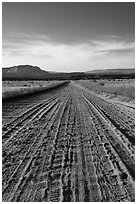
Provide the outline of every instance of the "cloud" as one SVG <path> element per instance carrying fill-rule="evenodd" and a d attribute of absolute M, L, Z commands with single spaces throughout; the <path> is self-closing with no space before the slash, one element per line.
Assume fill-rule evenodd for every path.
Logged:
<path fill-rule="evenodd" d="M 19 38 L 20 40 L 25 38 L 26 39 L 44 39 L 49 40 L 49 36 L 42 34 L 30 32 L 28 33 L 10 32 L 9 35 L 10 38 L 15 38 L 15 39 Z"/>
<path fill-rule="evenodd" d="M 95 46 L 98 51 L 109 51 L 107 52 L 111 51 L 120 50 L 134 49 L 135 45 L 135 43 L 133 42 L 129 42 L 121 40 L 110 40 L 104 41 L 100 40 L 96 41 L 98 40 L 94 40 L 92 41 L 91 41 Z"/>
<path fill-rule="evenodd" d="M 19 64 L 33 64 L 41 67 L 44 69 L 51 69 L 55 71 L 83 71 L 91 69 L 91 68 L 96 69 L 105 67 L 106 68 L 111 67 L 109 68 L 122 67 L 130 67 L 134 66 L 134 56 L 135 42 L 116 37 L 110 37 L 110 35 L 108 39 L 104 38 L 100 39 L 93 39 L 87 42 L 76 43 L 70 44 L 60 43 L 53 41 L 48 37 L 44 35 L 38 34 L 32 34 L 14 33 L 7 39 L 3 41 L 3 66 L 9 66 Z M 20 40 L 18 41 L 16 36 L 18 36 Z M 14 37 L 16 41 L 13 40 Z"/>

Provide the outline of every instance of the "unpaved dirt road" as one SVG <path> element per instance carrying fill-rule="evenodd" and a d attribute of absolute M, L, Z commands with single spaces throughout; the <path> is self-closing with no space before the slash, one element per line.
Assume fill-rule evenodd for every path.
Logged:
<path fill-rule="evenodd" d="M 135 120 L 135 109 L 115 103 L 106 101 L 94 95 L 87 90 L 72 82 L 70 83 L 54 90 L 33 96 L 18 100 L 14 100 L 3 104 L 3 197 L 3 201 L 21 202 L 52 201 L 63 202 L 61 201 L 76 202 L 90 202 L 95 201 L 99 202 L 116 201 L 134 201 L 135 163 L 134 157 L 135 139 L 135 130 L 134 126 Z"/>

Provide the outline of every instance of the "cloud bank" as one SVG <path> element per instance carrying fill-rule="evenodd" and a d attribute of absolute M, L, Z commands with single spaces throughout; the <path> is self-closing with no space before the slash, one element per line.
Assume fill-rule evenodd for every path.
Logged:
<path fill-rule="evenodd" d="M 135 45 L 134 41 L 122 38 L 118 36 L 98 37 L 96 39 L 92 39 L 87 42 L 76 43 L 68 44 L 63 43 L 59 43 L 47 36 L 39 34 L 14 33 L 10 33 L 8 37 L 3 40 L 3 48 L 2 52 L 3 56 L 2 61 L 3 59 L 3 67 L 16 65 L 19 64 L 30 64 L 40 66 L 42 69 L 62 72 L 63 71 L 69 72 L 70 71 L 86 71 L 94 69 L 123 68 L 129 68 L 134 67 L 135 59 L 134 53 Z"/>

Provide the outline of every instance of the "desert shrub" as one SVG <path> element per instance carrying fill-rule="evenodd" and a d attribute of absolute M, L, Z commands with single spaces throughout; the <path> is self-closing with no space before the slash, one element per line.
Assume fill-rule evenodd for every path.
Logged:
<path fill-rule="evenodd" d="M 100 85 L 103 86 L 106 84 L 102 82 L 101 81 Z"/>
<path fill-rule="evenodd" d="M 94 78 L 93 82 L 97 82 L 96 78 L 95 80 Z"/>

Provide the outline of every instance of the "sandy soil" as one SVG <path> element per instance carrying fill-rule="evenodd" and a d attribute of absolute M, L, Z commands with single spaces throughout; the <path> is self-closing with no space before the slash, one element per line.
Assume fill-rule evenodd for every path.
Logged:
<path fill-rule="evenodd" d="M 135 200 L 135 193 L 134 189 L 135 181 L 135 111 L 133 108 L 116 103 L 101 97 L 85 88 L 71 81 L 68 85 L 64 85 L 49 92 L 40 94 L 22 99 L 3 103 L 3 128 L 2 126 L 3 133 L 2 137 L 3 145 L 3 181 L 3 201 L 16 202 L 70 202 L 129 202 Z"/>

